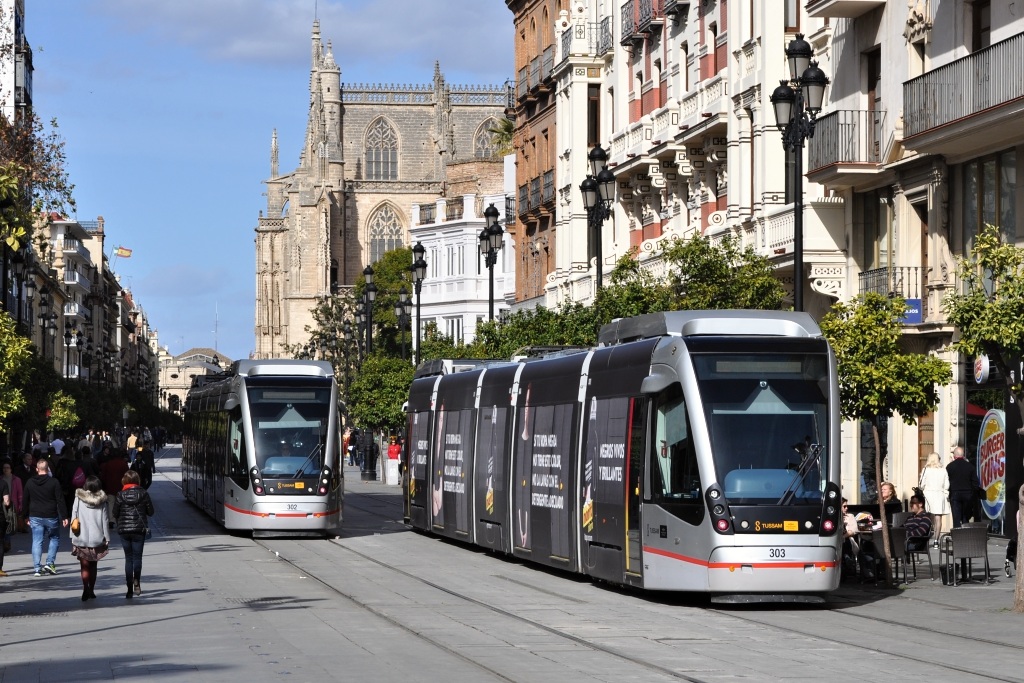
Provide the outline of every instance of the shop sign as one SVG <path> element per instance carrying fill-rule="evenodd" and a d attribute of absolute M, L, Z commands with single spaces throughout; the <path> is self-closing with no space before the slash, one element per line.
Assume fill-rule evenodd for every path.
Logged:
<path fill-rule="evenodd" d="M 998 519 L 1002 514 L 1005 501 L 1005 476 L 1006 444 L 1004 411 L 992 409 L 985 415 L 981 427 L 978 445 L 978 458 L 979 478 L 984 494 L 982 501 L 982 508 L 989 519 Z"/>
<path fill-rule="evenodd" d="M 983 384 L 988 381 L 990 372 L 990 364 L 988 356 L 983 354 L 977 357 L 974 362 L 974 376 L 977 384 Z"/>
<path fill-rule="evenodd" d="M 904 299 L 907 306 L 905 314 L 901 321 L 904 324 L 919 324 L 923 322 L 921 298 L 913 298 L 911 299 Z"/>

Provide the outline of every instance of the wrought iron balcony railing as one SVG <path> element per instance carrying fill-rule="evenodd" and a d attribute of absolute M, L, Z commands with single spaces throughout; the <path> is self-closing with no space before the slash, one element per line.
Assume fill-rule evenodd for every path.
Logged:
<path fill-rule="evenodd" d="M 907 299 L 919 299 L 921 295 L 920 278 L 921 267 L 883 267 L 861 272 L 859 276 L 859 293 L 873 292 L 887 296 L 897 296 Z"/>
<path fill-rule="evenodd" d="M 1024 33 L 1020 33 L 948 64 L 943 65 L 904 83 L 903 89 L 904 105 L 904 135 L 909 137 L 1006 103 L 1024 97 Z"/>
<path fill-rule="evenodd" d="M 886 111 L 848 110 L 837 110 L 819 117 L 815 125 L 814 135 L 808 142 L 808 171 L 812 172 L 833 164 L 877 163 L 881 161 L 883 133 Z"/>

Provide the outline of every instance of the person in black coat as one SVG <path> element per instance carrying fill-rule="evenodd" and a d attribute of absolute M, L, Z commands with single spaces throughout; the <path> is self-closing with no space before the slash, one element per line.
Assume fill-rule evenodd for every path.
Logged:
<path fill-rule="evenodd" d="M 125 574 L 127 589 L 126 598 L 130 599 L 142 593 L 140 583 L 143 551 L 148 529 L 148 517 L 154 515 L 154 506 L 148 492 L 141 486 L 138 472 L 129 469 L 122 477 L 123 489 L 116 494 L 113 506 L 113 515 L 118 533 L 121 538 L 125 559 Z"/>
<path fill-rule="evenodd" d="M 36 464 L 36 473 L 25 485 L 23 493 L 23 506 L 32 531 L 32 553 L 36 576 L 57 573 L 55 565 L 59 544 L 59 532 L 61 526 L 67 527 L 69 523 L 68 515 L 61 486 L 55 477 L 50 476 L 47 459 L 40 459 Z M 47 540 L 48 544 L 46 564 L 42 564 L 42 553 L 43 545 Z"/>
<path fill-rule="evenodd" d="M 965 457 L 964 448 L 957 446 L 953 451 L 953 460 L 946 466 L 949 482 L 949 497 L 951 509 L 953 527 L 961 527 L 973 513 L 976 503 L 977 491 L 981 488 L 976 468 Z"/>

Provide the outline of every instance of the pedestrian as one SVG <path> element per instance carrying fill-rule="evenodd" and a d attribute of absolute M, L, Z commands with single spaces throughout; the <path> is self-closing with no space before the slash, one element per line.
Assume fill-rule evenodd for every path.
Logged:
<path fill-rule="evenodd" d="M 16 527 L 10 525 L 8 513 L 12 508 L 11 492 L 10 487 L 6 478 L 0 478 L 0 504 L 3 514 L 0 518 L 0 577 L 6 577 L 7 573 L 3 569 L 4 560 L 6 552 L 11 548 L 8 539 L 8 534 L 14 533 Z M 5 473 L 8 469 L 8 466 L 5 462 L 4 467 Z"/>
<path fill-rule="evenodd" d="M 95 591 L 98 561 L 109 553 L 108 514 L 106 497 L 98 477 L 88 475 L 82 487 L 76 490 L 72 514 L 72 519 L 78 522 L 78 533 L 74 533 L 74 523 L 72 527 L 72 555 L 78 558 L 80 563 L 80 573 L 83 585 L 82 602 L 96 598 Z"/>
<path fill-rule="evenodd" d="M 154 515 L 154 506 L 148 493 L 140 484 L 140 479 L 137 472 L 129 470 L 122 476 L 123 488 L 114 498 L 113 513 L 124 552 L 125 559 L 126 599 L 132 599 L 134 595 L 142 595 L 141 584 L 140 586 L 143 551 L 148 529 L 148 517 Z"/>
<path fill-rule="evenodd" d="M 949 511 L 949 478 L 946 469 L 941 466 L 940 455 L 936 452 L 931 452 L 928 457 L 925 466 L 922 470 L 920 480 L 920 487 L 925 496 L 927 512 L 933 515 L 935 523 L 934 547 L 938 547 L 938 537 L 944 532 Z"/>
<path fill-rule="evenodd" d="M 59 531 L 61 526 L 67 527 L 69 522 L 60 483 L 49 473 L 49 463 L 45 458 L 36 462 L 36 473 L 26 484 L 23 494 L 23 502 L 32 532 L 32 554 L 36 577 L 46 574 L 57 575 L 55 564 L 59 545 Z M 42 553 L 44 541 L 48 543 L 46 562 L 42 563 Z"/>
<path fill-rule="evenodd" d="M 5 552 L 9 551 L 11 546 L 11 536 L 18 531 L 21 523 L 23 499 L 23 485 L 21 479 L 13 475 L 12 464 L 8 461 L 4 461 L 2 465 L 2 480 L 9 490 L 10 506 L 4 506 L 4 515 L 6 523 L 6 533 L 2 546 Z M 0 562 L 0 569 L 2 569 L 2 562 Z"/>
<path fill-rule="evenodd" d="M 152 482 L 153 473 L 155 469 L 155 456 L 152 450 L 150 442 L 144 440 L 140 442 L 139 447 L 131 466 L 132 469 L 139 473 L 141 485 L 148 490 Z"/>
<path fill-rule="evenodd" d="M 954 528 L 961 527 L 966 520 L 972 515 L 977 502 L 976 493 L 980 488 L 980 482 L 975 467 L 966 459 L 963 447 L 958 446 L 953 449 L 953 459 L 946 467 L 949 484 L 949 499 L 952 516 L 952 524 Z"/>
<path fill-rule="evenodd" d="M 104 445 L 103 454 L 107 456 L 106 460 L 102 460 L 100 466 L 100 477 L 104 491 L 107 495 L 108 506 L 110 507 L 109 521 L 109 527 L 113 528 L 113 520 L 116 516 L 113 511 L 114 500 L 116 495 L 122 490 L 122 478 L 129 469 L 129 464 L 125 454 L 119 450 L 112 453 L 110 446 Z"/>

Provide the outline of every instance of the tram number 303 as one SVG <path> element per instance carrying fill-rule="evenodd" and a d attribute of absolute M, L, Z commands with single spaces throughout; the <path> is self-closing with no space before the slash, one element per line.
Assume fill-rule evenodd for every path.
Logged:
<path fill-rule="evenodd" d="M 769 558 L 778 559 L 785 558 L 786 552 L 784 548 L 769 548 Z"/>

